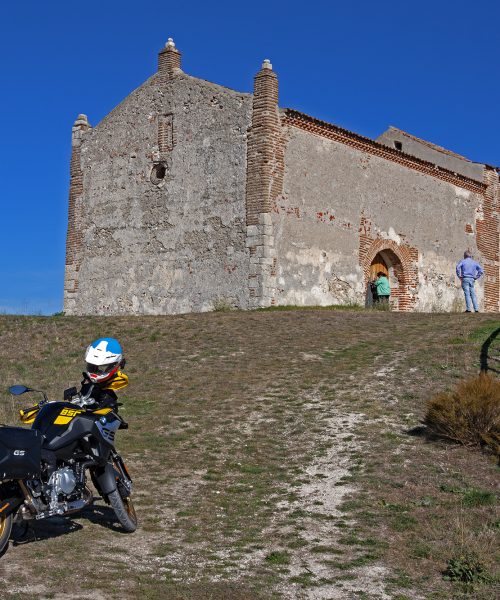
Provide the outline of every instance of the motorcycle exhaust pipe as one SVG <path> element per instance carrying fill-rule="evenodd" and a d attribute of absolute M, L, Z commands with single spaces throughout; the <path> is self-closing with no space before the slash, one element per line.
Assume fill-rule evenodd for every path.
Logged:
<path fill-rule="evenodd" d="M 18 480 L 19 486 L 24 495 L 24 499 L 25 505 L 27 509 L 32 516 L 36 515 L 38 511 L 35 505 L 34 500 L 31 494 L 25 484 L 22 480 Z M 25 519 L 31 517 L 23 517 Z"/>

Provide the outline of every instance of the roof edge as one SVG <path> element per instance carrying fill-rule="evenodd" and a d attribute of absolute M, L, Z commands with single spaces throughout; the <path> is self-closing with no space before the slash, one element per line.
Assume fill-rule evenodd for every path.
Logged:
<path fill-rule="evenodd" d="M 315 118 L 291 108 L 284 108 L 282 112 L 285 116 L 284 123 L 304 129 L 314 134 L 321 135 L 372 154 L 454 184 L 474 192 L 483 193 L 487 187 L 484 182 L 462 175 L 425 160 L 406 153 L 400 150 L 394 149 L 374 140 L 338 126 Z"/>

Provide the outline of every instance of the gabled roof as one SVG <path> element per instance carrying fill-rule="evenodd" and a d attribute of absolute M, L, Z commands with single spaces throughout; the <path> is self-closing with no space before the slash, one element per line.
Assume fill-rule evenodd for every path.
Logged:
<path fill-rule="evenodd" d="M 389 131 L 397 132 L 397 133 L 415 141 L 428 147 L 432 149 L 456 158 L 469 162 L 475 162 L 459 154 L 437 145 L 433 143 L 423 139 L 417 137 L 396 127 L 390 126 L 387 131 L 383 135 Z"/>

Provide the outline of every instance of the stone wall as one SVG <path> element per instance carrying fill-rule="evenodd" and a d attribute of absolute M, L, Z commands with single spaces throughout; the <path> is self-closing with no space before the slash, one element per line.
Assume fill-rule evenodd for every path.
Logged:
<path fill-rule="evenodd" d="M 79 116 L 73 128 L 64 308 L 68 314 L 166 314 L 204 311 L 232 306 L 244 309 L 274 305 L 370 304 L 369 282 L 371 264 L 379 253 L 389 270 L 393 308 L 404 311 L 462 310 L 463 300 L 454 266 L 466 248 L 485 265 L 485 277 L 477 286 L 482 309 L 498 312 L 500 299 L 499 254 L 500 189 L 497 169 L 478 164 L 391 127 L 377 142 L 289 109 L 278 110 L 278 79 L 267 59 L 255 77 L 254 94 L 240 93 L 184 74 L 181 69 L 181 55 L 170 38 L 158 58 L 158 72 L 130 95 L 93 129 L 84 114 Z"/>
<path fill-rule="evenodd" d="M 277 257 L 277 283 L 275 299 L 277 304 L 322 305 L 355 303 L 365 305 L 372 298 L 367 289 L 371 260 L 381 251 L 390 267 L 393 303 L 398 310 L 463 310 L 462 292 L 455 274 L 455 265 L 467 248 L 480 260 L 485 259 L 484 253 L 478 251 L 476 239 L 476 219 L 482 214 L 486 187 L 483 183 L 441 171 L 435 175 L 425 164 L 402 156 L 395 151 L 380 149 L 376 143 L 333 127 L 329 129 L 309 118 L 301 119 L 290 113 L 283 118 L 286 129 L 284 195 L 275 205 L 273 211 L 274 234 Z M 478 293 L 483 307 L 483 283 L 479 282 Z M 498 226 L 493 224 L 494 229 L 498 240 Z"/>
<path fill-rule="evenodd" d="M 182 74 L 178 56 L 164 51 L 160 56 L 160 72 L 131 94 L 97 126 L 83 133 L 78 147 L 79 167 L 83 176 L 83 184 L 79 189 L 80 206 L 81 252 L 77 278 L 73 277 L 74 266 L 68 263 L 64 310 L 69 314 L 159 314 L 209 310 L 230 304 L 244 308 L 248 306 L 249 251 L 246 247 L 245 184 L 247 131 L 250 125 L 252 97 Z M 68 253 L 70 257 L 75 253 L 71 222 L 68 231 Z"/>

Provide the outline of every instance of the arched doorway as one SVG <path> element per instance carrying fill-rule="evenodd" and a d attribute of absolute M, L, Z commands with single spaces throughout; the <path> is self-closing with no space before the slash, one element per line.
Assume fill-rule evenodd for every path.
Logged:
<path fill-rule="evenodd" d="M 371 268 L 373 263 L 374 271 L 379 265 L 387 268 L 391 289 L 391 306 L 394 310 L 403 311 L 411 311 L 417 299 L 418 281 L 418 262 L 419 256 L 417 248 L 401 243 L 397 243 L 393 240 L 383 239 L 368 239 L 364 236 L 363 244 L 360 248 L 360 262 L 363 272 L 366 294 L 366 305 L 370 306 L 372 302 L 372 295 L 370 290 Z"/>
<path fill-rule="evenodd" d="M 372 260 L 370 266 L 370 273 L 369 277 L 370 281 L 376 280 L 379 272 L 384 273 L 389 280 L 391 291 L 391 305 L 397 310 L 399 306 L 399 299 L 400 293 L 405 284 L 403 266 L 400 259 L 393 250 L 386 248 L 378 252 Z M 370 292 L 368 300 L 369 305 L 373 304 L 373 296 Z"/>

